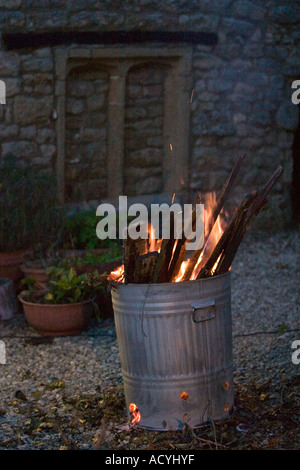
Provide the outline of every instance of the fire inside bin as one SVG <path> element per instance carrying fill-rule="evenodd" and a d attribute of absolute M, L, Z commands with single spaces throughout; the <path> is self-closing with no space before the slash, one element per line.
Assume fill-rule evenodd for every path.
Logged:
<path fill-rule="evenodd" d="M 283 168 L 279 166 L 263 187 L 245 195 L 231 217 L 226 214 L 224 206 L 245 157 L 241 155 L 218 196 L 212 195 L 204 200 L 204 242 L 202 247 L 192 252 L 187 251 L 189 237 L 162 239 L 157 239 L 150 225 L 148 240 L 126 238 L 124 245 L 124 263 L 109 275 L 112 289 L 112 298 L 127 408 L 131 414 L 131 422 L 143 428 L 158 430 L 180 430 L 187 422 L 192 427 L 199 427 L 209 422 L 229 417 L 234 408 L 230 273 L 231 265 L 250 222 L 265 205 L 267 196 L 282 173 Z M 196 210 L 192 212 L 192 228 L 196 222 Z M 175 219 L 170 218 L 171 226 Z"/>

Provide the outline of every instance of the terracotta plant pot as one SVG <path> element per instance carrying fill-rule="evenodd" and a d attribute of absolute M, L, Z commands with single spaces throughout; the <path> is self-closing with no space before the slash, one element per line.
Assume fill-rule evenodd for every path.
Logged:
<path fill-rule="evenodd" d="M 28 323 L 38 331 L 41 335 L 48 336 L 58 336 L 75 335 L 87 329 L 89 326 L 94 314 L 93 303 L 93 299 L 91 299 L 77 303 L 63 304 L 45 304 L 33 303 L 26 300 L 21 293 L 18 297 L 23 306 L 24 313 Z"/>
<path fill-rule="evenodd" d="M 46 268 L 39 268 L 29 267 L 25 265 L 20 266 L 24 276 L 25 278 L 30 277 L 34 279 L 42 286 L 46 286 L 47 283 L 49 279 L 49 277 L 46 273 Z"/>
<path fill-rule="evenodd" d="M 10 252 L 0 252 L 0 278 L 9 278 L 13 281 L 15 289 L 19 290 L 19 281 L 22 279 L 23 275 L 21 268 L 21 266 L 24 262 L 25 255 L 28 255 L 28 251 L 22 250 Z"/>

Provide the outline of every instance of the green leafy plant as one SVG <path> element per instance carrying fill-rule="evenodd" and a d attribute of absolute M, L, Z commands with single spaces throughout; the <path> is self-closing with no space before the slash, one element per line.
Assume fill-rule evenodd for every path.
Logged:
<path fill-rule="evenodd" d="M 0 251 L 5 252 L 28 248 L 33 246 L 38 243 L 46 245 L 54 241 L 62 222 L 63 212 L 58 202 L 55 181 L 49 174 L 42 174 L 29 165 L 22 167 L 18 166 L 16 159 L 12 156 L 8 156 L 1 162 L 0 171 Z"/>
<path fill-rule="evenodd" d="M 87 252 L 83 255 L 78 257 L 74 257 L 66 258 L 62 260 L 58 263 L 58 267 L 61 267 L 66 269 L 71 267 L 78 266 L 86 266 L 90 265 L 95 266 L 100 265 L 106 263 L 117 261 L 122 261 L 122 254 L 119 246 L 117 244 L 112 246 L 109 250 L 99 254 L 91 252 Z"/>
<path fill-rule="evenodd" d="M 80 211 L 66 217 L 63 224 L 60 239 L 61 246 L 65 249 L 95 249 L 100 246 L 100 241 L 97 237 L 96 232 L 96 226 L 99 220 L 96 216 L 95 211 L 88 210 L 90 211 Z M 102 248 L 108 245 L 105 243 L 101 243 Z"/>
<path fill-rule="evenodd" d="M 48 286 L 45 292 L 41 291 L 35 280 L 32 278 L 26 278 L 22 281 L 23 285 L 27 286 L 27 290 L 23 291 L 23 295 L 28 300 L 32 302 L 50 304 L 58 304 L 75 303 L 94 298 L 98 289 L 103 288 L 99 282 L 95 282 L 93 277 L 86 274 L 78 275 L 74 268 L 66 269 L 55 267 L 50 267 L 46 271 L 50 278 L 49 281 Z"/>
<path fill-rule="evenodd" d="M 113 240 L 109 239 L 99 240 L 96 234 L 96 227 L 100 219 L 96 214 L 96 210 L 88 210 L 84 211 L 79 211 L 69 215 L 65 218 L 60 235 L 59 245 L 64 249 L 87 249 L 91 250 L 99 248 L 112 248 L 119 245 L 119 240 Z M 116 223 L 118 228 L 118 215 L 116 218 Z M 132 219 L 132 217 L 128 217 L 128 221 Z"/>

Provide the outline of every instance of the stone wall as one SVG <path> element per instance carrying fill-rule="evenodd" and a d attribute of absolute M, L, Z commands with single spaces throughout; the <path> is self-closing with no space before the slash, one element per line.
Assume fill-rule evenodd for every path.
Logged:
<path fill-rule="evenodd" d="M 156 66 L 143 66 L 132 68 L 129 72 L 127 78 L 125 114 L 125 137 L 124 160 L 124 193 L 129 196 L 158 193 L 163 191 L 162 173 L 162 159 L 164 151 L 163 144 L 163 122 L 164 90 L 164 70 Z"/>
<path fill-rule="evenodd" d="M 264 213 L 264 224 L 271 222 L 278 227 L 288 222 L 290 209 L 289 191 L 292 174 L 292 145 L 298 122 L 298 108 L 291 103 L 291 83 L 300 77 L 299 39 L 300 9 L 296 2 L 289 0 L 167 0 L 163 2 L 152 0 L 108 1 L 70 0 L 0 0 L 0 28 L 2 36 L 0 55 L 0 79 L 5 81 L 7 89 L 7 104 L 0 106 L 0 128 L 1 158 L 12 152 L 21 162 L 25 159 L 45 171 L 57 171 L 60 140 L 57 124 L 63 99 L 57 63 L 57 45 L 45 44 L 32 48 L 6 49 L 6 34 L 80 31 L 183 31 L 217 33 L 217 44 L 211 45 L 189 43 L 193 60 L 190 86 L 185 90 L 191 98 L 189 104 L 189 132 L 189 147 L 188 180 L 184 181 L 185 189 L 205 191 L 219 190 L 238 155 L 247 152 L 247 160 L 236 189 L 238 195 L 265 181 L 278 164 L 282 164 L 285 172 L 273 191 L 271 200 Z M 107 195 L 108 118 L 106 107 L 109 91 L 107 72 L 83 65 L 83 69 L 71 69 L 66 81 L 66 115 L 64 119 L 66 155 L 64 179 L 67 200 L 82 199 L 98 199 Z M 166 142 L 163 119 L 166 102 L 163 67 L 154 70 L 132 69 L 125 78 L 127 84 L 123 142 L 124 149 L 123 188 L 129 194 L 144 194 L 160 191 L 163 186 L 162 167 L 170 142 Z M 68 51 L 77 45 L 73 43 L 60 46 Z M 141 96 L 134 96 L 133 89 L 143 88 Z M 97 46 L 81 45 L 83 49 L 91 51 Z M 155 96 L 146 96 L 150 86 Z M 146 84 L 151 76 L 154 82 Z"/>
<path fill-rule="evenodd" d="M 6 105 L 1 107 L 2 116 L 0 124 L 1 156 L 4 157 L 8 154 L 12 154 L 19 159 L 29 161 L 43 168 L 53 168 L 56 149 L 56 139 L 53 113 L 54 109 L 54 63 L 51 48 L 42 48 L 34 51 L 11 52 L 5 51 L 0 51 L 0 75 L 6 86 Z"/>
<path fill-rule="evenodd" d="M 108 73 L 100 69 L 82 67 L 84 68 L 74 68 L 67 77 L 66 94 L 66 159 L 65 182 L 66 200 L 71 202 L 82 201 L 87 201 L 107 196 L 106 179 L 107 139 L 107 110 L 108 88 Z"/>

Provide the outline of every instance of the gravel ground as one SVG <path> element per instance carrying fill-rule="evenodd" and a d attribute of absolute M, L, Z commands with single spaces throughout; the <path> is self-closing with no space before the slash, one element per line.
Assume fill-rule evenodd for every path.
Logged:
<path fill-rule="evenodd" d="M 0 366 L 0 449 L 61 449 L 70 448 L 70 441 L 76 442 L 76 448 L 92 449 L 99 435 L 99 426 L 91 421 L 87 423 L 81 412 L 85 408 L 92 407 L 91 402 L 85 402 L 84 397 L 98 397 L 99 392 L 112 389 L 122 390 L 122 379 L 118 348 L 113 321 L 109 319 L 101 324 L 94 323 L 89 331 L 73 337 L 55 338 L 47 343 L 40 344 L 35 338 L 40 338 L 26 322 L 22 313 L 12 320 L 0 323 L 0 337 L 6 344 L 7 363 Z M 232 271 L 232 303 L 235 387 L 243 387 L 248 383 L 264 384 L 270 383 L 275 390 L 283 380 L 291 380 L 299 376 L 300 365 L 294 365 L 291 360 L 292 350 L 291 345 L 294 340 L 300 339 L 300 300 L 299 296 L 300 274 L 300 231 L 286 231 L 273 234 L 252 231 L 245 238 L 236 256 Z M 114 423 L 106 423 L 107 432 L 112 429 Z M 77 401 L 77 407 L 71 406 L 75 396 Z M 66 433 L 64 423 L 68 424 Z M 124 412 L 124 424 L 127 419 Z"/>

